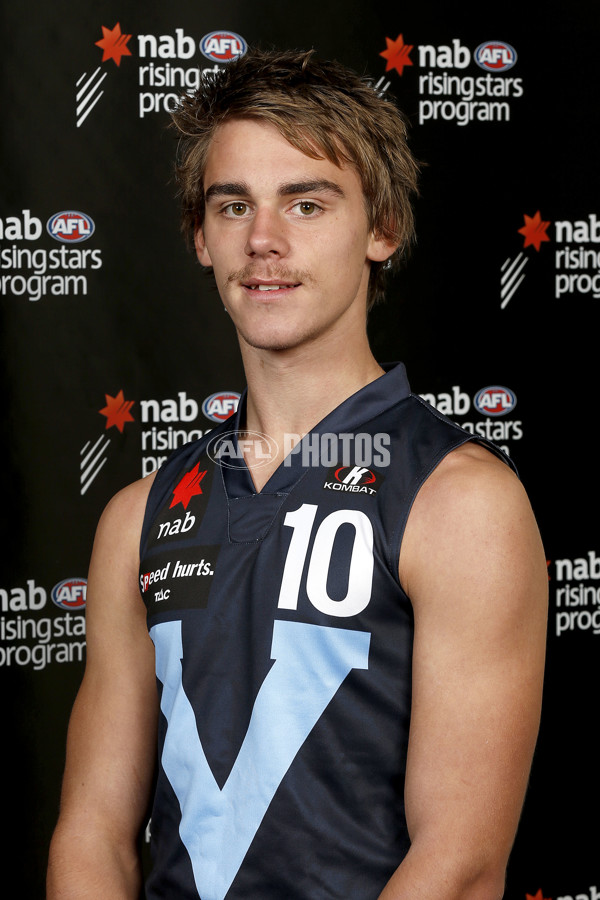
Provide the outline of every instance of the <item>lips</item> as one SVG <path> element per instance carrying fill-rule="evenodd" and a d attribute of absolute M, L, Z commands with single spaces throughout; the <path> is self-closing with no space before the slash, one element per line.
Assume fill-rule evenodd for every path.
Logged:
<path fill-rule="evenodd" d="M 243 286 L 254 291 L 264 292 L 271 291 L 277 291 L 297 287 L 297 284 L 247 284 Z"/>
<path fill-rule="evenodd" d="M 241 279 L 242 287 L 249 292 L 266 296 L 267 293 L 272 294 L 291 291 L 303 284 L 301 280 L 287 281 L 280 281 L 276 278 L 264 279 L 255 276 L 247 279 Z"/>

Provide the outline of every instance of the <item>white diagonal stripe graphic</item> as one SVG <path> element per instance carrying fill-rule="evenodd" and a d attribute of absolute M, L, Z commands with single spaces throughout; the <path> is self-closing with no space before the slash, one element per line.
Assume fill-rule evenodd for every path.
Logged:
<path fill-rule="evenodd" d="M 385 76 L 382 76 L 376 83 L 374 86 L 374 89 L 378 96 L 382 96 L 386 92 L 392 82 L 388 80 L 382 87 L 382 83 L 384 82 Z"/>
<path fill-rule="evenodd" d="M 102 81 L 97 81 L 91 88 L 82 101 L 77 107 L 76 112 L 77 116 L 81 115 L 80 114 L 91 101 L 94 94 L 98 89 Z M 98 97 L 97 96 L 93 103 L 97 102 Z M 102 90 L 99 96 L 102 96 L 103 92 Z"/>
<path fill-rule="evenodd" d="M 94 97 L 95 94 L 106 77 L 107 72 L 101 74 L 101 69 L 97 68 L 78 91 L 76 95 L 76 100 L 78 104 L 76 109 L 77 127 L 79 127 L 87 117 L 105 91 L 101 91 Z M 78 87 L 86 76 L 85 72 L 76 83 Z"/>
<path fill-rule="evenodd" d="M 87 466 L 88 462 L 90 458 L 96 451 L 100 444 L 105 440 L 110 444 L 110 438 L 103 434 L 94 444 L 88 452 L 87 451 L 90 446 L 90 441 L 87 441 L 79 453 L 83 454 L 87 452 L 87 454 L 82 460 L 80 464 L 80 468 L 82 469 Z"/>
<path fill-rule="evenodd" d="M 504 309 L 524 279 L 526 275 L 522 275 L 521 277 L 508 294 L 504 298 L 501 304 L 501 309 Z"/>
<path fill-rule="evenodd" d="M 509 257 L 502 266 L 501 271 L 504 271 L 508 263 L 511 263 L 501 279 L 502 284 L 511 276 L 516 266 L 519 266 L 519 271 L 525 266 L 528 260 L 523 253 L 519 253 L 517 257 L 511 261 Z"/>
<path fill-rule="evenodd" d="M 89 450 L 90 442 L 88 441 L 81 450 L 81 454 L 86 454 L 82 460 L 80 466 L 83 470 L 80 477 L 81 489 L 80 493 L 83 495 L 97 476 L 108 459 L 105 455 L 103 460 L 101 457 L 106 453 L 111 439 L 102 435 Z"/>
<path fill-rule="evenodd" d="M 80 90 L 76 93 L 76 101 L 79 101 L 86 92 L 95 79 L 97 79 L 101 71 L 99 66 L 92 74 Z M 79 80 L 77 81 L 76 86 L 80 84 L 81 80 L 86 77 L 87 73 L 83 73 Z M 106 72 L 104 75 L 99 78 L 98 85 L 106 76 Z"/>
<path fill-rule="evenodd" d="M 82 497 L 95 479 L 104 465 L 107 461 L 106 456 L 91 475 L 86 483 L 82 487 L 80 493 Z"/>
<path fill-rule="evenodd" d="M 521 274 L 529 259 L 520 252 L 517 257 L 513 261 L 509 258 L 505 261 L 501 268 L 504 273 L 501 278 L 501 297 L 502 301 L 500 309 L 504 309 L 526 276 Z"/>
<path fill-rule="evenodd" d="M 86 111 L 84 115 L 79 118 L 76 123 L 77 127 L 80 127 L 92 110 L 96 104 L 103 94 L 103 90 L 97 97 L 92 104 Z"/>

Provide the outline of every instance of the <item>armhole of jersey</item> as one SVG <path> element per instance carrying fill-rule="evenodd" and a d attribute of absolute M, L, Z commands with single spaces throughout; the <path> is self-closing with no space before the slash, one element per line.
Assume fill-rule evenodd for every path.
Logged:
<path fill-rule="evenodd" d="M 456 433 L 456 439 L 444 445 L 436 456 L 432 458 L 415 479 L 413 483 L 412 496 L 409 497 L 403 519 L 399 521 L 397 531 L 394 537 L 394 554 L 390 560 L 390 567 L 403 593 L 407 596 L 400 581 L 398 571 L 402 544 L 407 523 L 414 503 L 422 487 L 433 472 L 448 454 L 468 443 L 477 443 L 502 461 L 518 476 L 518 470 L 513 461 L 497 446 L 486 439 L 467 431 L 440 413 L 433 407 L 417 395 L 412 395 L 436 417 L 442 422 L 451 427 Z"/>

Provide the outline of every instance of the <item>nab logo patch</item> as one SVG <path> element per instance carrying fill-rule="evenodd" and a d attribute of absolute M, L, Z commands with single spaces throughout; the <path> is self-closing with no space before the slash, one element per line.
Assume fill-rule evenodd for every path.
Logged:
<path fill-rule="evenodd" d="M 209 59 L 218 62 L 229 62 L 242 56 L 247 52 L 247 44 L 243 38 L 232 32 L 220 31 L 216 31 L 208 34 L 203 37 L 200 43 L 200 49 L 203 55 Z"/>
<path fill-rule="evenodd" d="M 219 392 L 211 395 L 204 400 L 202 406 L 202 411 L 205 416 L 212 421 L 218 423 L 224 421 L 237 411 L 240 398 L 240 394 L 236 392 Z"/>
<path fill-rule="evenodd" d="M 205 501 L 210 493 L 213 471 L 213 466 L 201 469 L 199 460 L 191 469 L 180 473 L 170 495 L 151 527 L 149 535 L 149 545 L 159 541 L 163 544 L 174 539 L 178 541 L 194 535 L 200 526 L 205 510 Z"/>
<path fill-rule="evenodd" d="M 76 610 L 83 609 L 86 604 L 86 600 L 87 580 L 83 578 L 70 578 L 62 581 L 54 586 L 51 592 L 52 601 L 59 607 L 68 610 Z"/>
<path fill-rule="evenodd" d="M 504 42 L 498 41 L 488 41 L 479 45 L 475 51 L 474 57 L 477 64 L 483 69 L 496 72 L 502 71 L 506 71 L 514 66 L 517 60 L 517 56 L 516 52 L 512 46 Z"/>
<path fill-rule="evenodd" d="M 516 405 L 516 397 L 514 393 L 507 388 L 500 386 L 491 386 L 483 389 L 478 392 L 474 399 L 475 406 L 479 412 L 485 415 L 494 417 L 506 415 L 513 410 Z"/>
<path fill-rule="evenodd" d="M 323 485 L 324 489 L 342 492 L 361 493 L 369 495 L 375 494 L 384 480 L 383 476 L 366 467 L 356 465 L 352 466 L 342 466 L 334 467 L 329 470 L 327 479 Z"/>
<path fill-rule="evenodd" d="M 87 240 L 94 233 L 95 227 L 93 220 L 85 214 L 77 211 L 62 211 L 51 216 L 47 223 L 47 231 L 57 241 L 68 244 L 77 243 Z"/>

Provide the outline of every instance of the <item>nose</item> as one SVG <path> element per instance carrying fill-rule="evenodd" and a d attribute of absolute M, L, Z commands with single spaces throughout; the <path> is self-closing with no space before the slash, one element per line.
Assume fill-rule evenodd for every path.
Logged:
<path fill-rule="evenodd" d="M 287 255 L 290 249 L 285 230 L 285 224 L 276 210 L 267 207 L 263 207 L 256 210 L 250 224 L 245 250 L 246 255 L 250 257 L 283 257 Z"/>

